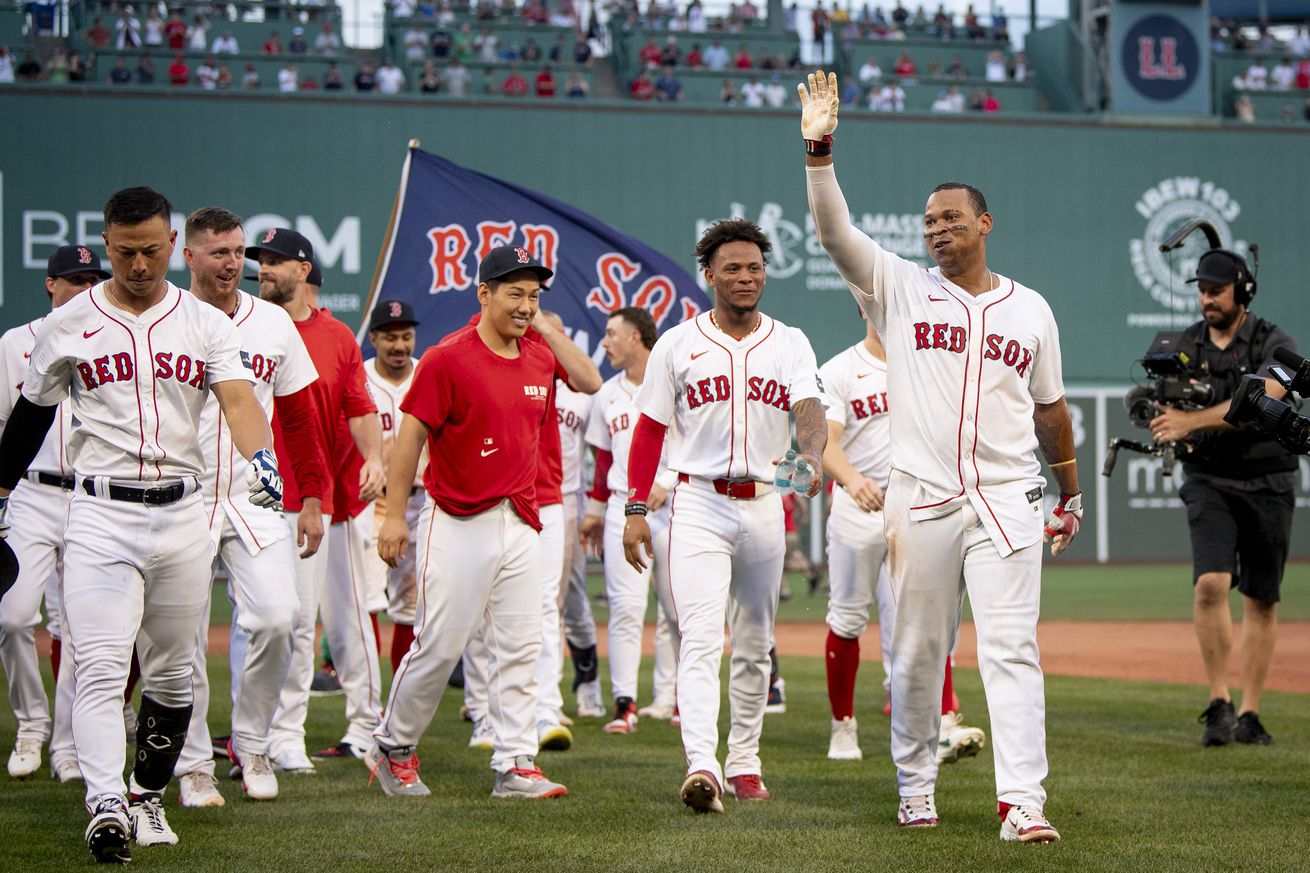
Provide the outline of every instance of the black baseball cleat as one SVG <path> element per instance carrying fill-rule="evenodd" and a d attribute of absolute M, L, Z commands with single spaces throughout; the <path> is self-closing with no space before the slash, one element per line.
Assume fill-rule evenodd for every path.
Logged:
<path fill-rule="evenodd" d="M 126 807 L 121 798 L 105 795 L 99 801 L 93 811 L 93 815 L 84 835 L 89 850 L 98 863 L 114 863 L 123 864 L 131 862 L 130 831 Z"/>
<path fill-rule="evenodd" d="M 1225 745 L 1234 741 L 1237 727 L 1237 719 L 1232 701 L 1217 698 L 1212 700 L 1207 708 L 1198 718 L 1198 722 L 1206 725 L 1202 742 L 1205 747 Z"/>
<path fill-rule="evenodd" d="M 1236 742 L 1245 744 L 1268 745 L 1273 744 L 1273 739 L 1264 728 L 1255 712 L 1246 712 L 1238 716 L 1234 737 Z"/>

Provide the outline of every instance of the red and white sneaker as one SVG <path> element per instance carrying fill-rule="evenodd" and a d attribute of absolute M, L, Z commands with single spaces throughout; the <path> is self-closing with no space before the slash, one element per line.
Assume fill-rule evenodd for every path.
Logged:
<path fill-rule="evenodd" d="M 375 743 L 366 753 L 365 761 L 370 771 L 370 785 L 375 779 L 387 796 L 412 797 L 428 796 L 431 792 L 421 781 L 419 774 L 420 761 L 413 747 L 401 747 L 385 750 Z"/>
<path fill-rule="evenodd" d="M 539 799 L 565 797 L 569 794 L 564 785 L 550 781 L 535 764 L 531 757 L 520 756 L 515 758 L 515 767 L 504 773 L 497 773 L 493 790 L 490 796 L 498 798 L 516 798 Z"/>
<path fill-rule="evenodd" d="M 912 828 L 922 828 L 935 827 L 939 825 L 939 819 L 935 806 L 935 801 L 932 794 L 901 798 L 898 813 L 898 823 L 901 827 Z"/>
<path fill-rule="evenodd" d="M 603 732 L 611 734 L 630 734 L 636 731 L 639 718 L 636 704 L 630 697 L 620 697 L 616 702 L 614 718 L 603 727 Z"/>
<path fill-rule="evenodd" d="M 688 775 L 681 786 L 680 797 L 684 804 L 697 813 L 723 813 L 722 792 L 715 776 L 707 770 L 699 770 Z"/>
<path fill-rule="evenodd" d="M 1039 843 L 1060 841 L 1060 835 L 1038 808 L 1029 806 L 1014 806 L 1004 803 L 998 802 L 998 814 L 1002 819 L 1000 837 L 1001 841 L 1014 841 L 1028 843 Z"/>
<path fill-rule="evenodd" d="M 745 774 L 736 776 L 728 777 L 727 793 L 739 800 L 767 800 L 771 797 L 770 793 L 763 783 L 760 775 L 754 774 Z"/>

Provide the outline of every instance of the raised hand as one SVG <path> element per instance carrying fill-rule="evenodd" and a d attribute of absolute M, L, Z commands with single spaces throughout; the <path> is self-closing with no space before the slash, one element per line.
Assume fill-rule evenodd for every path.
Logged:
<path fill-rule="evenodd" d="M 820 70 L 807 76 L 807 83 L 801 83 L 797 85 L 798 94 L 802 107 L 801 125 L 803 138 L 816 141 L 833 134 L 837 126 L 840 101 L 837 76 L 834 72 L 825 73 Z"/>

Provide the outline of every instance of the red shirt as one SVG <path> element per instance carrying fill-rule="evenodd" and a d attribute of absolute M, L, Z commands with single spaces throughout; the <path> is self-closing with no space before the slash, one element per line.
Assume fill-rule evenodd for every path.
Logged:
<path fill-rule="evenodd" d="M 540 97 L 554 97 L 556 94 L 556 83 L 552 76 L 543 72 L 536 77 L 535 83 L 536 95 Z"/>
<path fill-rule="evenodd" d="M 185 39 L 187 31 L 187 26 L 184 22 L 178 21 L 170 21 L 165 24 L 164 32 L 166 36 L 169 47 L 173 49 L 183 49 L 185 44 Z"/>
<path fill-rule="evenodd" d="M 630 89 L 632 97 L 639 100 L 651 100 L 654 93 L 654 85 L 649 79 L 637 78 L 631 84 Z"/>
<path fill-rule="evenodd" d="M 660 59 L 660 48 L 652 41 L 643 46 L 639 53 L 639 58 L 644 62 L 648 64 L 658 64 Z"/>
<path fill-rule="evenodd" d="M 753 66 L 753 62 L 749 52 L 743 50 L 736 55 L 734 59 L 734 66 L 739 69 L 751 69 Z"/>
<path fill-rule="evenodd" d="M 171 84 L 175 86 L 186 86 L 189 82 L 189 68 L 184 62 L 173 62 L 168 69 L 168 73 Z"/>
<path fill-rule="evenodd" d="M 689 68 L 696 69 L 700 68 L 704 65 L 702 55 L 697 49 L 693 49 L 686 55 L 685 62 Z"/>
<path fill-rule="evenodd" d="M 470 324 L 423 353 L 401 409 L 429 427 L 427 443 L 430 461 L 424 476 L 425 489 L 444 512 L 462 518 L 479 514 L 508 499 L 524 522 L 540 531 L 536 487 L 540 438 L 547 423 L 557 431 L 556 414 L 552 411 L 556 362 L 544 342 L 519 341 L 520 357 L 509 360 L 493 353 Z"/>
<path fill-rule="evenodd" d="M 325 461 L 329 469 L 335 471 L 343 464 L 340 447 L 334 440 L 338 425 L 345 428 L 344 419 L 377 412 L 367 390 L 360 350 L 351 331 L 324 310 L 314 310 L 309 318 L 296 324 L 320 378 L 307 388 L 312 392 L 320 419 L 317 423 L 317 436 L 320 445 L 325 447 Z M 293 475 L 285 468 L 280 471 L 284 480 L 283 506 L 289 511 L 299 511 L 304 505 Z M 279 457 L 289 457 L 276 413 L 273 420 L 275 451 Z M 335 502 L 335 488 L 328 486 L 321 502 L 324 514 L 333 515 Z M 345 491 L 358 501 L 358 474 L 356 470 L 355 487 Z"/>
<path fill-rule="evenodd" d="M 526 94 L 528 90 L 528 84 L 525 78 L 515 73 L 508 76 L 504 81 L 502 88 L 503 93 L 509 96 L 522 96 Z"/>

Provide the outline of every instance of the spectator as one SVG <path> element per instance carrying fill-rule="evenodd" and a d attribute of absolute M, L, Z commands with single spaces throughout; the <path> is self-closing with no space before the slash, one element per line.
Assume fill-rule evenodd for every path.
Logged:
<path fill-rule="evenodd" d="M 841 103 L 847 105 L 857 105 L 862 97 L 863 89 L 858 80 L 849 76 L 842 76 Z"/>
<path fill-rule="evenodd" d="M 678 41 L 676 36 L 671 35 L 666 38 L 665 46 L 661 49 L 659 60 L 660 66 L 676 66 L 682 62 L 682 55 L 678 45 Z"/>
<path fill-rule="evenodd" d="M 740 98 L 734 83 L 732 79 L 724 79 L 723 84 L 721 89 L 720 100 L 727 105 L 732 106 L 738 105 Z"/>
<path fill-rule="evenodd" d="M 787 88 L 782 84 L 780 76 L 775 74 L 765 88 L 764 98 L 766 105 L 772 108 L 782 108 L 786 106 L 788 94 Z"/>
<path fill-rule="evenodd" d="M 523 6 L 521 16 L 525 23 L 531 26 L 543 25 L 547 23 L 549 19 L 549 14 L 540 0 L 526 0 Z"/>
<path fill-rule="evenodd" d="M 540 47 L 533 36 L 527 36 L 524 41 L 524 44 L 521 52 L 522 60 L 533 63 L 541 61 L 542 53 Z"/>
<path fill-rule="evenodd" d="M 748 44 L 742 43 L 732 62 L 735 68 L 741 70 L 748 70 L 754 68 L 754 62 L 749 50 Z"/>
<path fill-rule="evenodd" d="M 905 92 L 897 79 L 885 83 L 879 88 L 870 93 L 869 106 L 872 110 L 882 112 L 903 112 L 905 107 Z"/>
<path fill-rule="evenodd" d="M 1310 89 L 1310 59 L 1303 58 L 1297 62 L 1295 70 L 1295 77 L 1294 82 L 1297 89 L 1303 90 Z"/>
<path fill-rule="evenodd" d="M 589 93 L 589 86 L 586 80 L 576 71 L 570 73 L 569 79 L 566 84 L 566 97 L 570 99 L 585 99 Z"/>
<path fill-rule="evenodd" d="M 270 34 L 261 47 L 261 53 L 265 55 L 280 55 L 282 51 L 280 40 L 279 32 L 274 29 Z"/>
<path fill-rule="evenodd" d="M 154 5 L 148 9 L 148 14 L 143 26 L 143 41 L 146 46 L 163 47 L 165 39 L 165 22 L 161 15 L 159 7 Z"/>
<path fill-rule="evenodd" d="M 721 71 L 727 69 L 730 62 L 730 57 L 726 48 L 722 44 L 720 39 L 715 38 L 704 53 L 704 64 L 707 69 L 713 71 Z"/>
<path fill-rule="evenodd" d="M 944 74 L 939 60 L 936 57 L 929 59 L 926 71 L 926 77 L 930 79 L 944 78 Z"/>
<path fill-rule="evenodd" d="M 708 29 L 707 21 L 705 12 L 700 0 L 691 0 L 686 9 L 687 30 L 692 33 L 705 33 Z"/>
<path fill-rule="evenodd" d="M 662 75 L 655 85 L 655 98 L 661 102 L 677 102 L 681 100 L 683 89 L 683 85 L 674 73 L 674 67 L 670 65 L 665 65 L 662 70 Z"/>
<path fill-rule="evenodd" d="M 1288 41 L 1288 51 L 1292 56 L 1301 58 L 1310 56 L 1310 33 L 1307 33 L 1307 26 L 1303 24 L 1297 26 L 1296 32 Z"/>
<path fill-rule="evenodd" d="M 964 24 L 967 36 L 972 41 L 980 41 L 985 37 L 985 32 L 979 21 L 978 17 L 973 8 L 972 2 L 967 5 L 964 20 Z"/>
<path fill-rule="evenodd" d="M 967 103 L 968 109 L 972 111 L 982 112 L 985 100 L 985 96 L 981 87 L 974 87 L 971 91 Z"/>
<path fill-rule="evenodd" d="M 217 86 L 218 90 L 226 90 L 230 89 L 232 81 L 232 74 L 226 63 L 220 63 L 218 67 Z"/>
<path fill-rule="evenodd" d="M 471 76 L 459 57 L 453 57 L 443 77 L 447 92 L 450 96 L 461 97 L 467 96 Z"/>
<path fill-rule="evenodd" d="M 1011 57 L 1008 66 L 1011 79 L 1018 82 L 1027 80 L 1029 70 L 1026 58 L 1023 52 L 1015 52 Z"/>
<path fill-rule="evenodd" d="M 480 61 L 487 64 L 495 64 L 499 59 L 499 38 L 492 30 L 484 28 L 473 41 L 473 45 L 477 52 L 477 56 Z"/>
<path fill-rule="evenodd" d="M 1246 85 L 1246 90 L 1259 91 L 1267 90 L 1268 85 L 1268 70 L 1264 60 L 1260 59 L 1252 63 L 1248 68 L 1245 75 Z"/>
<path fill-rule="evenodd" d="M 116 59 L 115 64 L 108 76 L 108 82 L 112 84 L 121 85 L 131 84 L 132 78 L 132 72 L 127 68 L 126 58 L 120 55 Z"/>
<path fill-rule="evenodd" d="M 1308 98 L 1303 106 L 1303 117 L 1306 121 L 1310 122 L 1310 98 Z"/>
<path fill-rule="evenodd" d="M 547 57 L 550 63 L 555 64 L 561 64 L 566 63 L 567 51 L 567 42 L 565 34 L 562 33 L 557 35 L 556 39 L 547 53 Z"/>
<path fill-rule="evenodd" d="M 153 85 L 156 79 L 156 72 L 152 62 L 150 56 L 146 54 L 142 54 L 139 59 L 136 69 L 136 80 L 138 84 L 147 85 Z M 70 68 L 72 59 L 70 57 Z"/>
<path fill-rule="evenodd" d="M 752 108 L 760 108 L 764 106 L 764 102 L 765 86 L 759 82 L 757 77 L 752 76 L 746 84 L 742 86 L 740 90 L 743 105 Z"/>
<path fill-rule="evenodd" d="M 794 1 L 786 10 L 784 18 L 784 30 L 785 32 L 794 34 L 798 32 L 799 13 L 798 4 Z"/>
<path fill-rule="evenodd" d="M 907 52 L 901 52 L 896 61 L 893 68 L 896 75 L 906 84 L 914 84 L 914 78 L 917 74 L 917 68 L 913 61 L 909 56 Z"/>
<path fill-rule="evenodd" d="M 758 68 L 762 70 L 774 70 L 780 68 L 777 63 L 774 57 L 766 51 L 761 51 Z"/>
<path fill-rule="evenodd" d="M 142 45 L 141 22 L 133 15 L 133 6 L 125 5 L 120 13 L 120 17 L 115 26 L 116 33 L 115 48 L 120 51 L 137 48 Z"/>
<path fill-rule="evenodd" d="M 241 82 L 241 88 L 248 90 L 256 90 L 260 88 L 261 84 L 261 78 L 254 63 L 247 61 Z"/>
<path fill-rule="evenodd" d="M 822 46 L 829 28 L 830 22 L 829 16 L 823 6 L 822 0 L 819 0 L 811 13 L 811 18 L 813 41 L 816 46 Z M 836 0 L 834 0 L 834 4 L 836 7 Z"/>
<path fill-rule="evenodd" d="M 573 31 L 578 30 L 578 16 L 571 0 L 561 0 L 557 9 L 551 13 L 548 23 L 551 27 L 567 29 Z"/>
<path fill-rule="evenodd" d="M 375 74 L 373 66 L 369 61 L 363 61 L 360 65 L 354 78 L 354 86 L 356 91 L 360 93 L 370 93 L 374 91 L 376 84 Z"/>
<path fill-rule="evenodd" d="M 340 91 L 344 90 L 345 82 L 343 75 L 336 60 L 331 60 L 329 65 L 323 76 L 323 90 L 328 91 Z"/>
<path fill-rule="evenodd" d="M 164 27 L 164 36 L 168 47 L 174 51 L 185 49 L 188 28 L 179 9 L 175 9 L 170 12 Z"/>
<path fill-rule="evenodd" d="M 633 99 L 644 101 L 649 101 L 653 99 L 655 89 L 648 72 L 643 69 L 630 85 L 630 92 Z"/>
<path fill-rule="evenodd" d="M 170 84 L 174 87 L 184 87 L 189 85 L 190 81 L 190 70 L 186 63 L 184 53 L 178 52 L 175 56 L 173 61 L 168 68 L 168 75 Z"/>
<path fill-rule="evenodd" d="M 289 54 L 304 55 L 308 53 L 308 44 L 304 36 L 304 28 L 301 26 L 294 26 L 292 32 L 292 38 L 285 48 Z"/>
<path fill-rule="evenodd" d="M 522 76 L 517 65 L 511 65 L 507 75 L 501 85 L 500 90 L 504 95 L 513 98 L 524 97 L 528 92 L 529 86 L 526 78 Z"/>
<path fill-rule="evenodd" d="M 187 50 L 195 52 L 205 52 L 209 44 L 208 33 L 211 25 L 203 15 L 196 15 L 187 33 Z"/>
<path fill-rule="evenodd" d="M 557 93 L 557 84 L 549 65 L 544 65 L 535 78 L 534 88 L 536 96 L 540 98 L 554 98 Z"/>
<path fill-rule="evenodd" d="M 935 113 L 963 113 L 965 105 L 965 98 L 960 92 L 958 86 L 952 85 L 947 90 L 940 93 L 931 106 L 931 111 Z"/>
<path fill-rule="evenodd" d="M 466 21 L 461 24 L 452 41 L 452 54 L 463 62 L 467 63 L 475 56 L 477 49 L 475 45 L 476 39 L 472 31 L 470 23 Z"/>
<path fill-rule="evenodd" d="M 994 50 L 988 53 L 985 63 L 985 77 L 988 82 L 1006 81 L 1007 76 L 1006 64 L 1004 54 L 1001 50 Z"/>
<path fill-rule="evenodd" d="M 737 7 L 737 17 L 744 23 L 748 25 L 755 23 L 759 16 L 758 8 L 749 0 L 745 0 Z"/>
<path fill-rule="evenodd" d="M 858 81 L 863 87 L 868 88 L 879 82 L 882 76 L 882 72 L 876 60 L 873 56 L 869 56 L 864 63 L 859 69 L 858 74 Z"/>
<path fill-rule="evenodd" d="M 97 17 L 93 20 L 93 24 L 87 31 L 85 36 L 86 40 L 91 47 L 96 50 L 102 50 L 109 46 L 111 38 L 111 33 L 103 23 L 102 19 Z"/>
<path fill-rule="evenodd" d="M 299 90 L 303 92 L 313 92 L 319 90 L 319 83 L 311 76 L 306 76 L 299 79 Z"/>
<path fill-rule="evenodd" d="M 320 55 L 332 57 L 337 55 L 341 48 L 341 42 L 339 36 L 334 32 L 333 23 L 329 20 L 323 23 L 320 33 L 316 36 L 314 44 L 315 52 Z"/>
<path fill-rule="evenodd" d="M 505 49 L 500 52 L 499 61 L 517 62 L 522 60 L 522 52 L 516 42 L 510 42 Z"/>
<path fill-rule="evenodd" d="M 983 111 L 987 113 L 992 113 L 999 112 L 1001 107 L 999 102 L 991 89 L 986 89 L 985 96 L 983 103 Z"/>
<path fill-rule="evenodd" d="M 211 50 L 214 55 L 224 54 L 235 55 L 240 51 L 238 42 L 232 34 L 228 31 L 224 31 L 219 37 L 215 38 Z"/>
<path fill-rule="evenodd" d="M 688 52 L 684 59 L 685 66 L 689 69 L 695 70 L 705 68 L 704 59 L 698 43 L 692 45 L 692 47 Z"/>
<path fill-rule="evenodd" d="M 950 14 L 946 12 L 943 5 L 939 4 L 939 7 L 933 18 L 933 28 L 938 38 L 942 40 L 951 40 L 954 35 L 953 21 Z"/>
<path fill-rule="evenodd" d="M 1001 42 L 1008 42 L 1008 19 L 1002 7 L 997 6 L 992 17 L 992 39 Z"/>
<path fill-rule="evenodd" d="M 203 89 L 208 90 L 215 90 L 217 86 L 218 72 L 216 62 L 211 56 L 202 61 L 195 70 L 197 84 Z"/>
<path fill-rule="evenodd" d="M 429 94 L 437 93 L 441 90 L 442 84 L 441 77 L 436 68 L 435 61 L 430 59 L 425 61 L 419 80 L 420 92 Z"/>
<path fill-rule="evenodd" d="M 951 63 L 946 72 L 947 77 L 952 79 L 961 80 L 968 78 L 968 73 L 961 58 L 958 54 L 952 56 Z"/>
<path fill-rule="evenodd" d="M 30 51 L 25 53 L 23 60 L 19 63 L 16 69 L 15 74 L 18 81 L 23 81 L 32 82 L 41 80 L 42 68 L 40 63 Z"/>
<path fill-rule="evenodd" d="M 62 46 L 56 46 L 46 70 L 47 81 L 53 84 L 67 84 L 69 80 L 68 69 L 68 59 Z M 131 74 L 128 70 L 128 83 L 131 79 Z"/>
<path fill-rule="evenodd" d="M 1280 120 L 1284 123 L 1294 123 L 1296 120 L 1296 113 L 1294 105 L 1290 103 L 1283 105 L 1281 112 Z"/>
<path fill-rule="evenodd" d="M 1256 45 L 1256 51 L 1266 55 L 1271 53 L 1278 48 L 1278 42 L 1268 30 L 1267 26 L 1263 23 L 1258 25 L 1258 35 Z"/>
<path fill-rule="evenodd" d="M 1273 68 L 1270 72 L 1270 83 L 1274 91 L 1290 91 L 1294 83 L 1296 73 L 1290 57 L 1284 56 Z"/>
<path fill-rule="evenodd" d="M 574 63 L 580 66 L 586 67 L 590 67 L 592 62 L 593 52 L 589 40 L 585 39 L 578 39 L 575 44 L 574 51 Z"/>
<path fill-rule="evenodd" d="M 440 59 L 445 59 L 451 56 L 453 48 L 453 42 L 452 37 L 449 31 L 443 28 L 439 28 L 432 33 L 430 42 L 432 57 Z"/>
<path fill-rule="evenodd" d="M 1235 102 L 1235 115 L 1238 120 L 1245 123 L 1253 123 L 1256 119 L 1255 108 L 1249 94 L 1243 93 L 1238 96 Z"/>
<path fill-rule="evenodd" d="M 403 71 L 395 63 L 394 58 L 387 56 L 382 66 L 376 73 L 376 85 L 379 92 L 386 95 L 397 95 L 406 89 L 406 78 Z"/>
<path fill-rule="evenodd" d="M 911 22 L 911 29 L 920 33 L 928 31 L 930 23 L 923 6 L 919 5 L 916 9 L 914 16 Z"/>
<path fill-rule="evenodd" d="M 644 67 L 648 69 L 653 69 L 659 66 L 661 51 L 655 39 L 651 36 L 639 50 L 638 56 Z"/>
<path fill-rule="evenodd" d="M 907 28 L 910 17 L 910 13 L 900 0 L 898 0 L 892 12 L 891 17 L 892 22 L 902 31 Z"/>
<path fill-rule="evenodd" d="M 296 64 L 289 59 L 284 66 L 278 72 L 278 91 L 282 93 L 293 93 L 299 90 L 299 73 Z"/>
<path fill-rule="evenodd" d="M 408 19 L 414 17 L 417 7 L 417 0 L 393 0 L 392 9 L 394 17 L 398 19 Z"/>
<path fill-rule="evenodd" d="M 410 29 L 403 35 L 402 42 L 406 59 L 412 63 L 416 63 L 424 59 L 427 54 L 430 44 L 430 39 L 418 20 L 414 20 L 411 24 Z"/>
<path fill-rule="evenodd" d="M 77 52 L 71 52 L 68 58 L 68 74 L 70 82 L 82 82 L 86 80 L 87 76 L 87 69 L 81 55 Z"/>

